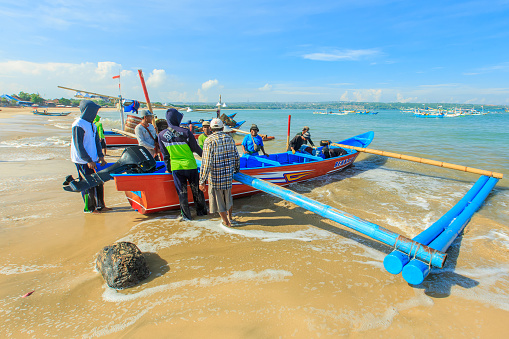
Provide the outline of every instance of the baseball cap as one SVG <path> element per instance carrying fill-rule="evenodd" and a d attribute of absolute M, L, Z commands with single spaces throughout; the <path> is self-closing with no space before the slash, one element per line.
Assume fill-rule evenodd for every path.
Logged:
<path fill-rule="evenodd" d="M 214 118 L 216 119 L 212 119 L 212 121 L 210 123 L 210 127 L 213 129 L 220 129 L 224 127 L 223 123 L 220 119 Z"/>
<path fill-rule="evenodd" d="M 153 116 L 153 114 L 148 110 L 142 110 L 141 113 L 141 117 L 149 116 Z"/>
<path fill-rule="evenodd" d="M 202 125 L 203 127 L 210 126 L 210 121 L 203 121 Z"/>

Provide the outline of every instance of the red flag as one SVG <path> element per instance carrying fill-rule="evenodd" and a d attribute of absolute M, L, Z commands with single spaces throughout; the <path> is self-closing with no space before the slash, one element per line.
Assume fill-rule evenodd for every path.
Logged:
<path fill-rule="evenodd" d="M 118 76 L 113 76 L 112 79 L 115 79 L 120 78 L 120 75 L 116 75 Z"/>

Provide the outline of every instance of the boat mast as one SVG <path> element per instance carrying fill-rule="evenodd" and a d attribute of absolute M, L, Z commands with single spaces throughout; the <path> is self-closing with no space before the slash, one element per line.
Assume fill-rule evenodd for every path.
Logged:
<path fill-rule="evenodd" d="M 119 75 L 111 77 L 114 79 L 118 78 L 119 86 L 118 107 L 120 115 L 121 127 L 120 129 L 123 131 L 125 130 L 124 116 L 123 112 L 122 97 L 121 92 L 120 73 L 121 73 L 119 70 Z"/>

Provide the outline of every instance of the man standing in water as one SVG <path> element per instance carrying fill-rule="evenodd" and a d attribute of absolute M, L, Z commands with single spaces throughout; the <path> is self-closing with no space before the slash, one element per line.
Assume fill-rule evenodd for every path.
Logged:
<path fill-rule="evenodd" d="M 81 179 L 83 175 L 89 175 L 94 173 L 96 169 L 96 162 L 100 161 L 102 166 L 106 165 L 102 151 L 99 136 L 96 125 L 93 123 L 100 106 L 89 100 L 81 100 L 80 107 L 81 114 L 80 118 L 76 119 L 72 125 L 71 159 L 75 164 L 78 170 L 78 174 Z M 89 213 L 99 213 L 110 209 L 105 206 L 104 199 L 104 188 L 102 183 L 101 185 L 94 187 L 82 192 L 83 199 L 85 203 L 84 212 Z"/>
<path fill-rule="evenodd" d="M 199 188 L 199 176 L 196 161 L 194 157 L 193 152 L 202 157 L 202 150 L 198 145 L 194 136 L 188 128 L 179 127 L 184 115 L 175 109 L 168 109 L 166 113 L 166 119 L 169 127 L 159 133 L 159 144 L 168 172 L 172 173 L 176 190 L 179 198 L 182 220 L 191 220 L 191 216 L 188 199 L 187 188 L 188 181 L 191 189 L 198 217 L 199 216 L 207 215 L 204 195 Z"/>
<path fill-rule="evenodd" d="M 240 162 L 237 148 L 232 137 L 222 131 L 224 126 L 220 119 L 213 119 L 210 124 L 211 129 L 213 134 L 206 139 L 204 144 L 200 176 L 200 190 L 205 191 L 205 182 L 208 181 L 209 208 L 211 213 L 219 212 L 223 225 L 227 227 L 231 227 L 233 202 L 231 192 L 233 177 L 234 173 L 240 172 Z"/>

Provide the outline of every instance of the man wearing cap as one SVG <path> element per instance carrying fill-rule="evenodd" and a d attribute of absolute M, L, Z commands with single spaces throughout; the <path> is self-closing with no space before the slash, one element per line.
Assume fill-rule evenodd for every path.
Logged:
<path fill-rule="evenodd" d="M 310 135 L 309 130 L 311 129 L 307 126 L 304 126 L 302 132 L 300 132 L 296 135 L 302 135 L 306 133 L 308 133 L 309 134 L 309 138 L 308 138 L 304 141 L 304 145 L 305 143 L 306 145 L 308 140 L 310 144 L 314 149 L 315 146 L 310 137 Z"/>
<path fill-rule="evenodd" d="M 194 136 L 189 129 L 180 127 L 183 116 L 183 114 L 172 108 L 166 111 L 166 119 L 169 127 L 159 133 L 159 144 L 168 172 L 171 172 L 174 180 L 174 184 L 179 198 L 182 220 L 191 220 L 191 216 L 188 199 L 187 188 L 188 182 L 191 189 L 198 217 L 199 216 L 207 215 L 204 194 L 200 191 L 199 184 L 199 176 L 196 161 L 194 157 L 193 152 L 202 157 L 202 150 L 198 145 Z"/>
<path fill-rule="evenodd" d="M 301 146 L 305 143 L 305 141 L 309 140 L 310 136 L 309 132 L 304 132 L 306 133 L 301 133 L 297 134 L 291 141 L 290 140 L 289 147 L 293 154 L 295 154 L 295 152 L 300 150 Z"/>
<path fill-rule="evenodd" d="M 246 154 L 257 156 L 259 151 L 261 150 L 265 156 L 268 156 L 264 149 L 263 138 L 258 134 L 259 130 L 256 124 L 252 124 L 250 130 L 250 134 L 245 136 L 242 143 L 243 153 Z"/>
<path fill-rule="evenodd" d="M 138 144 L 148 149 L 151 155 L 155 157 L 158 146 L 156 142 L 157 138 L 157 133 L 152 123 L 153 115 L 149 110 L 141 111 L 142 122 L 135 127 L 135 133 L 138 140 Z"/>
<path fill-rule="evenodd" d="M 198 141 L 199 146 L 203 149 L 203 146 L 206 139 L 210 134 L 211 136 L 210 122 L 208 121 L 203 121 L 202 123 L 202 127 L 203 133 L 199 136 Z"/>
<path fill-rule="evenodd" d="M 240 172 L 240 162 L 238 152 L 233 138 L 223 131 L 223 122 L 219 119 L 213 119 L 210 124 L 212 134 L 205 140 L 204 144 L 200 174 L 200 190 L 205 191 L 205 182 L 208 181 L 208 185 L 209 207 L 210 213 L 218 212 L 221 217 L 223 226 L 231 227 L 233 201 L 231 191 L 234 173 Z"/>

